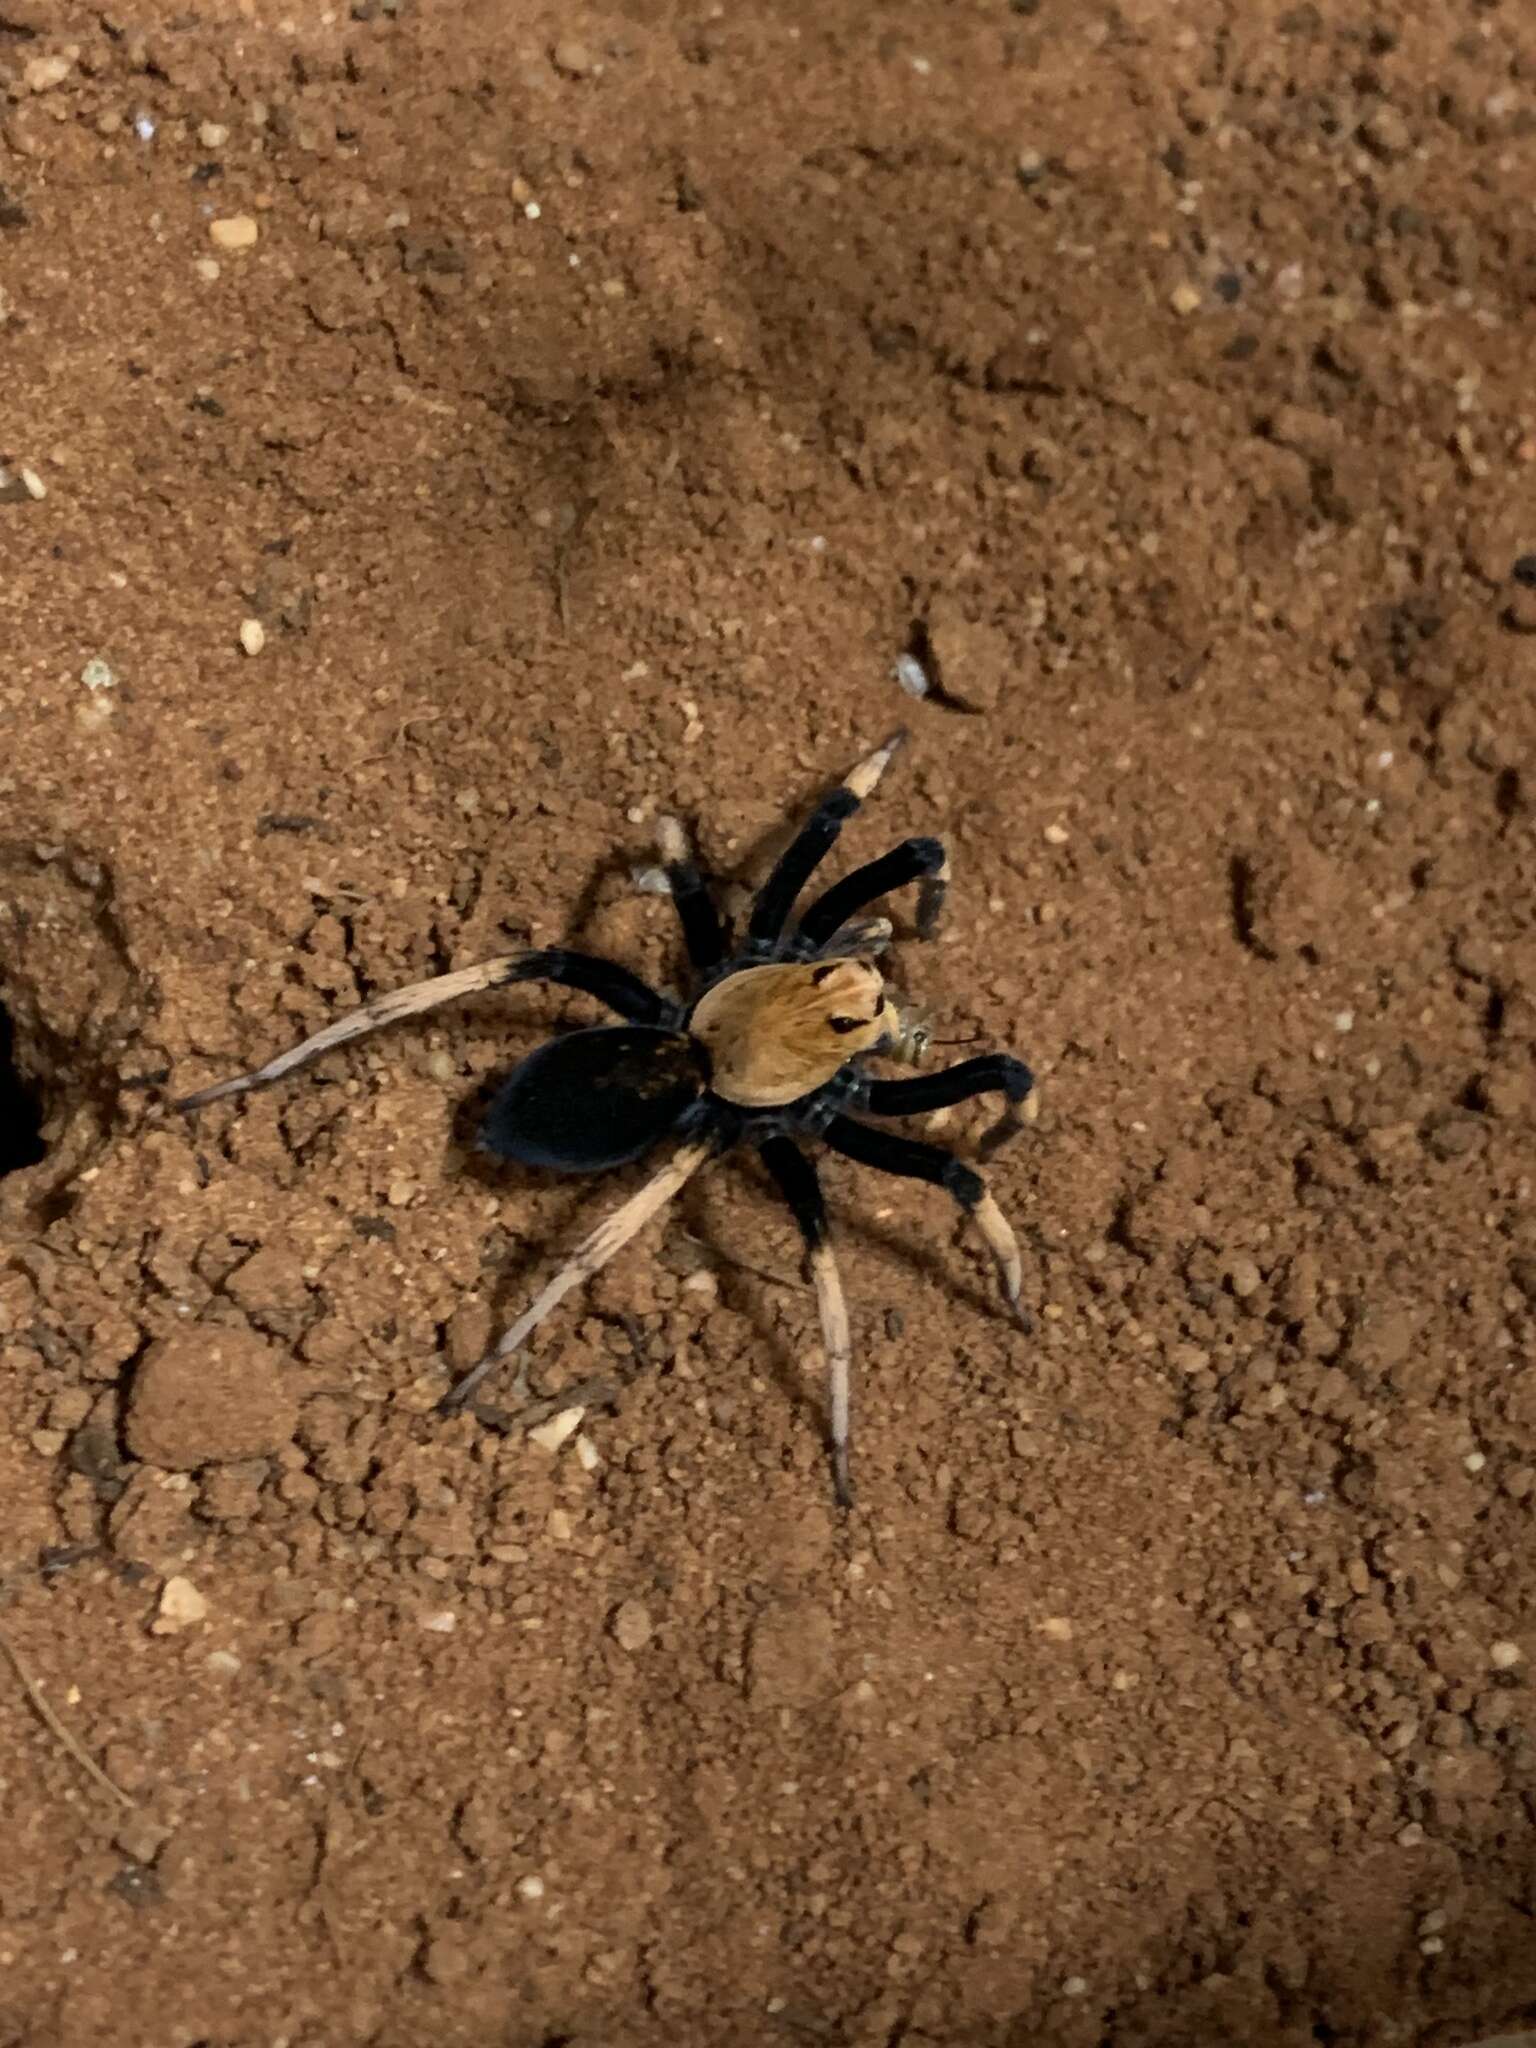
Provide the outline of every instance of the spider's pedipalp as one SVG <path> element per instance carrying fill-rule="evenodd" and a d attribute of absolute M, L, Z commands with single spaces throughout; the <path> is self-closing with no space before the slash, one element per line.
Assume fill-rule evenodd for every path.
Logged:
<path fill-rule="evenodd" d="M 1024 1330 L 1032 1330 L 1032 1323 L 1022 1305 L 1022 1262 L 1015 1233 L 990 1193 L 983 1176 L 942 1148 L 869 1126 L 844 1115 L 836 1115 L 822 1134 L 829 1147 L 854 1161 L 897 1176 L 918 1179 L 943 1188 L 972 1219 L 994 1259 L 1005 1300 Z"/>
<path fill-rule="evenodd" d="M 452 1388 L 439 1404 L 440 1412 L 455 1413 L 466 1405 L 487 1376 L 517 1351 L 567 1294 L 595 1274 L 643 1229 L 717 1149 L 712 1139 L 707 1139 L 682 1146 L 669 1162 L 626 1202 L 604 1219 L 586 1237 L 487 1356 Z"/>
<path fill-rule="evenodd" d="M 879 1116 L 903 1116 L 944 1108 L 987 1092 L 1001 1092 L 1006 1098 L 1005 1110 L 979 1140 L 978 1155 L 986 1160 L 1025 1127 L 1018 1109 L 1031 1092 L 1034 1077 L 1025 1063 L 1007 1054 L 984 1054 L 932 1074 L 896 1081 L 873 1081 L 868 1084 L 863 1107 Z"/>
<path fill-rule="evenodd" d="M 792 1141 L 780 1134 L 761 1143 L 759 1152 L 795 1217 L 805 1243 L 810 1274 L 816 1293 L 828 1382 L 830 1447 L 837 1504 L 845 1508 L 852 1506 L 850 1423 L 851 1393 L 851 1334 L 841 1279 L 828 1235 L 825 1204 L 815 1167 Z"/>
<path fill-rule="evenodd" d="M 336 1018 L 307 1039 L 258 1068 L 176 1100 L 171 1106 L 186 1112 L 269 1085 L 329 1051 L 388 1026 L 485 990 L 542 978 L 589 993 L 632 1022 L 657 1025 L 666 1019 L 670 1007 L 639 978 L 617 964 L 561 948 L 521 950 L 387 993 Z"/>
<path fill-rule="evenodd" d="M 844 781 L 826 793 L 779 860 L 756 900 L 749 920 L 748 941 L 761 952 L 777 945 L 793 905 L 817 865 L 836 841 L 844 824 L 870 795 L 907 734 L 899 730 L 857 764 Z"/>

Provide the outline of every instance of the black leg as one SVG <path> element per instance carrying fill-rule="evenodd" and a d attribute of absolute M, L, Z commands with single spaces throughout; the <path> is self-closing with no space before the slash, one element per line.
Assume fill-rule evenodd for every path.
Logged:
<path fill-rule="evenodd" d="M 748 930 L 748 940 L 759 949 L 771 948 L 778 941 L 795 901 L 815 868 L 835 842 L 845 821 L 854 814 L 876 785 L 905 734 L 899 732 L 856 766 L 843 783 L 826 794 L 781 858 L 754 903 Z"/>
<path fill-rule="evenodd" d="M 851 1338 L 841 1281 L 827 1235 L 826 1209 L 815 1168 L 792 1141 L 781 1135 L 763 1141 L 759 1153 L 796 1218 L 806 1245 L 808 1263 L 816 1291 L 829 1384 L 829 1441 L 833 1464 L 835 1496 L 839 1507 L 851 1507 L 850 1427 Z"/>
<path fill-rule="evenodd" d="M 994 1258 L 1006 1301 L 1026 1330 L 1033 1327 L 1021 1306 L 1022 1264 L 1015 1235 L 990 1193 L 982 1175 L 940 1147 L 915 1141 L 893 1132 L 871 1128 L 841 1114 L 833 1118 L 822 1136 L 829 1148 L 858 1163 L 902 1177 L 915 1178 L 942 1188 L 971 1216 Z"/>
<path fill-rule="evenodd" d="M 672 1014 L 672 1005 L 629 969 L 608 960 L 562 948 L 537 949 L 523 956 L 513 971 L 505 977 L 507 984 L 541 979 L 587 993 L 629 1022 L 652 1025 L 666 1024 Z"/>
<path fill-rule="evenodd" d="M 1030 1093 L 1034 1078 L 1025 1063 L 1007 1054 L 988 1054 L 969 1059 L 939 1072 L 903 1080 L 870 1082 L 863 1107 L 879 1116 L 903 1116 L 948 1107 L 983 1093 L 1002 1092 L 1009 1106 L 979 1142 L 978 1153 L 987 1159 L 1024 1126 L 1017 1109 Z"/>
<path fill-rule="evenodd" d="M 670 1005 L 632 972 L 614 963 L 561 948 L 524 951 L 502 956 L 384 994 L 341 1015 L 312 1036 L 259 1068 L 177 1100 L 173 1107 L 190 1110 L 270 1084 L 326 1052 L 389 1025 L 491 988 L 542 978 L 592 995 L 632 1023 L 665 1024 L 674 1014 Z"/>
<path fill-rule="evenodd" d="M 941 842 L 934 838 L 913 838 L 841 879 L 814 902 L 800 922 L 798 936 L 808 951 L 814 952 L 832 938 L 849 919 L 872 902 L 916 880 L 922 881 L 917 921 L 920 938 L 932 937 L 942 907 L 948 878 L 946 852 Z"/>
<path fill-rule="evenodd" d="M 719 964 L 725 954 L 725 937 L 717 911 L 699 869 L 692 856 L 686 833 L 678 820 L 668 817 L 659 820 L 659 847 L 684 935 L 689 960 L 694 969 L 709 969 Z"/>

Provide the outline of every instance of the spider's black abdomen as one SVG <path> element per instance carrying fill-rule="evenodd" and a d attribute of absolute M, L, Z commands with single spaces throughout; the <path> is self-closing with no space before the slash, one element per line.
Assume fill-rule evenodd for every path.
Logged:
<path fill-rule="evenodd" d="M 494 1097 L 478 1136 L 481 1147 L 495 1156 L 526 1165 L 570 1172 L 594 1171 L 635 1161 L 676 1127 L 705 1092 L 701 1050 L 687 1035 L 650 1026 L 625 1025 L 582 1030 L 544 1043 L 518 1065 Z"/>

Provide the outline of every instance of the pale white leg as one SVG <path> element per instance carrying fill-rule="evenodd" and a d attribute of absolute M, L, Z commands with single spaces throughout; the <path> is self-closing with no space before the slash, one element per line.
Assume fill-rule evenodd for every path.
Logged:
<path fill-rule="evenodd" d="M 676 1195 L 687 1180 L 712 1154 L 714 1146 L 708 1141 L 682 1147 L 665 1167 L 624 1204 L 596 1226 L 499 1341 L 493 1351 L 460 1380 L 439 1406 L 450 1413 L 464 1407 L 489 1373 L 516 1352 L 566 1295 L 601 1269 Z"/>
<path fill-rule="evenodd" d="M 988 1190 L 969 1212 L 995 1260 L 1006 1301 L 1024 1327 L 1031 1330 L 1032 1324 L 1021 1303 L 1022 1283 L 1022 1262 L 1015 1232 Z"/>
<path fill-rule="evenodd" d="M 335 1048 L 398 1021 L 427 1012 L 443 1004 L 516 980 L 519 965 L 530 956 L 519 951 L 385 994 L 337 1018 L 309 1038 L 251 1072 L 218 1083 L 172 1102 L 172 1107 L 186 1112 L 270 1084 Z"/>
<path fill-rule="evenodd" d="M 809 1249 L 809 1266 L 816 1292 L 828 1378 L 831 1446 L 837 1504 L 845 1508 L 852 1505 L 850 1460 L 851 1338 L 847 1310 L 840 1275 L 830 1243 L 824 1238 Z"/>

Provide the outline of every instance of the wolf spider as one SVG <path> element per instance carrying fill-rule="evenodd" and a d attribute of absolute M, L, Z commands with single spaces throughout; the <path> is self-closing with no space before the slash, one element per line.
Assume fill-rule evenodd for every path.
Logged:
<path fill-rule="evenodd" d="M 920 1077 L 882 1080 L 867 1069 L 871 1057 L 917 1063 L 929 1049 L 927 1027 L 893 1003 L 872 958 L 890 941 L 890 923 L 857 915 L 892 890 L 918 884 L 917 934 L 933 936 L 950 873 L 940 840 L 913 837 L 827 888 L 791 923 L 794 904 L 847 821 L 873 791 L 905 735 L 897 732 L 819 801 L 754 900 L 743 937 L 732 945 L 677 820 L 661 820 L 660 849 L 692 969 L 693 991 L 681 1001 L 657 992 L 622 965 L 559 947 L 511 953 L 386 994 L 346 1014 L 260 1068 L 179 1099 L 184 1112 L 272 1083 L 330 1050 L 388 1025 L 487 989 L 540 978 L 591 994 L 625 1021 L 551 1038 L 522 1060 L 492 1099 L 477 1141 L 494 1158 L 565 1172 L 589 1172 L 633 1163 L 669 1136 L 680 1142 L 663 1168 L 588 1235 L 491 1351 L 443 1399 L 444 1412 L 460 1409 L 566 1296 L 620 1251 L 706 1162 L 740 1145 L 754 1146 L 802 1231 L 818 1304 L 830 1390 L 830 1445 L 837 1502 L 850 1506 L 850 1327 L 816 1168 L 797 1140 L 814 1138 L 855 1163 L 941 1187 L 972 1220 L 995 1260 L 1005 1301 L 1027 1330 L 1018 1242 L 979 1172 L 947 1151 L 861 1120 L 923 1114 L 990 1092 L 1005 1097 L 1004 1109 L 977 1148 L 985 1159 L 1022 1127 L 1020 1107 L 1033 1085 L 1029 1068 L 1009 1054 L 987 1053 Z"/>

